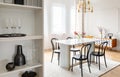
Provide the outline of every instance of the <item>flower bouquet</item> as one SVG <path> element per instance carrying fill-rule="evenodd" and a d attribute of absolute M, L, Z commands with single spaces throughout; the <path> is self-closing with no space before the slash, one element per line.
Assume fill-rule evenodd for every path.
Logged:
<path fill-rule="evenodd" d="M 74 33 L 78 38 L 79 40 L 81 38 L 81 34 L 79 34 L 79 33 L 75 31 Z"/>

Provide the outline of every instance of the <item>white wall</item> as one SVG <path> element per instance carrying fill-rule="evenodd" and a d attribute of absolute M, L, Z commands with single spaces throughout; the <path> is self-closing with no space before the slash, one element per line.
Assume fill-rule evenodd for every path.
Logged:
<path fill-rule="evenodd" d="M 94 10 L 94 12 L 92 13 L 87 14 L 86 16 L 87 16 L 85 21 L 87 21 L 84 23 L 87 23 L 85 29 L 87 30 L 84 30 L 88 33 L 87 34 L 98 36 L 99 33 L 98 26 L 102 26 L 103 28 L 107 30 L 107 33 L 111 32 L 112 33 L 117 33 L 118 29 L 118 9 L 97 9 L 99 10 Z"/>
<path fill-rule="evenodd" d="M 118 10 L 118 31 L 120 34 L 120 7 Z M 119 36 L 120 36 L 120 35 L 119 34 Z"/>
<path fill-rule="evenodd" d="M 114 49 L 120 50 L 120 7 L 118 10 L 118 31 L 116 35 L 117 39 L 117 47 Z"/>

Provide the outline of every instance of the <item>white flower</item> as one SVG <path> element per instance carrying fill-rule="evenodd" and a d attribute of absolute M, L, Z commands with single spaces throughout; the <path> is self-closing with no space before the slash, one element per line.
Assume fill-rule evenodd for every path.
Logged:
<path fill-rule="evenodd" d="M 98 29 L 100 33 L 103 33 L 104 28 L 100 26 L 98 26 Z"/>

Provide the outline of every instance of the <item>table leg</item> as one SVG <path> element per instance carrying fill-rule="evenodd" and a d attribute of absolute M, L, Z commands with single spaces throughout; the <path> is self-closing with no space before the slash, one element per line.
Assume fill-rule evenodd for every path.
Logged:
<path fill-rule="evenodd" d="M 71 63 L 70 56 L 71 58 L 70 53 L 69 49 L 70 51 L 70 46 L 68 45 L 60 44 L 60 51 L 61 49 L 60 58 L 60 66 L 69 70 L 70 68 Z"/>

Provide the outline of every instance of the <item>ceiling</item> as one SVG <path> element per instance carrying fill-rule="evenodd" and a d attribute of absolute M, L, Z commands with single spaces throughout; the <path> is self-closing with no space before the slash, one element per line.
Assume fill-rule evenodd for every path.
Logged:
<path fill-rule="evenodd" d="M 120 8 L 120 0 L 90 0 L 93 5 L 94 8 L 102 8 L 100 9 L 105 8 L 103 9 L 107 8 L 105 9 L 110 8 Z"/>

